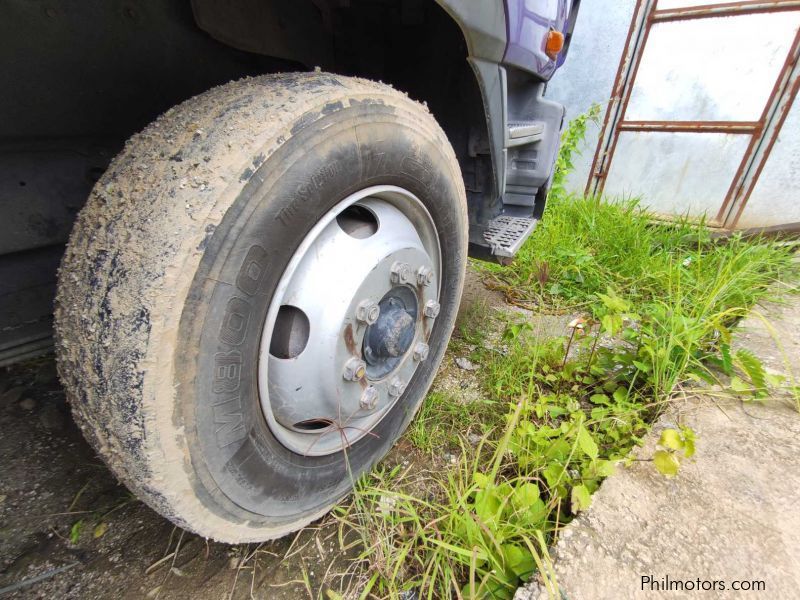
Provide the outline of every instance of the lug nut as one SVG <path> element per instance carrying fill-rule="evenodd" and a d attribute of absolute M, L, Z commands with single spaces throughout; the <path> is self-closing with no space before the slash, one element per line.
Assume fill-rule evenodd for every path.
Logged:
<path fill-rule="evenodd" d="M 365 410 L 372 410 L 376 407 L 379 397 L 379 393 L 378 389 L 373 386 L 369 386 L 364 390 L 360 399 L 360 407 Z"/>
<path fill-rule="evenodd" d="M 407 263 L 401 262 L 396 262 L 392 264 L 391 271 L 391 281 L 395 284 L 410 284 L 413 278 L 411 267 Z"/>
<path fill-rule="evenodd" d="M 429 352 L 429 347 L 427 344 L 420 342 L 414 348 L 413 355 L 413 359 L 418 362 L 424 361 L 427 359 Z"/>
<path fill-rule="evenodd" d="M 433 281 L 433 277 L 434 275 L 433 270 L 425 266 L 421 266 L 417 271 L 417 281 L 418 285 L 429 286 Z"/>
<path fill-rule="evenodd" d="M 390 382 L 388 391 L 389 395 L 396 398 L 402 395 L 406 388 L 406 384 L 399 378 L 396 377 Z"/>
<path fill-rule="evenodd" d="M 357 320 L 365 324 L 370 325 L 374 324 L 378 320 L 380 313 L 380 307 L 377 302 L 368 299 L 359 303 L 356 309 L 356 316 Z"/>
<path fill-rule="evenodd" d="M 362 360 L 352 356 L 345 364 L 343 374 L 344 379 L 350 381 L 359 381 L 365 377 L 366 373 L 366 363 Z"/>
<path fill-rule="evenodd" d="M 425 303 L 424 310 L 424 316 L 433 319 L 437 317 L 440 311 L 440 304 L 434 300 L 429 300 Z"/>

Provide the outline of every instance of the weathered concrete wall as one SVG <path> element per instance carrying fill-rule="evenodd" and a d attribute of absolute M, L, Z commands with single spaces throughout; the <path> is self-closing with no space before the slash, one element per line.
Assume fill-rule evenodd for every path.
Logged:
<path fill-rule="evenodd" d="M 567 110 L 566 119 L 570 120 L 587 111 L 595 103 L 600 104 L 604 110 L 610 96 L 635 5 L 635 0 L 592 0 L 582 3 L 568 57 L 564 65 L 553 77 L 548 86 L 547 96 L 565 105 Z M 576 158 L 574 171 L 568 179 L 568 189 L 577 193 L 583 193 L 588 177 L 600 130 L 599 126 L 590 123 L 582 149 L 582 155 Z"/>

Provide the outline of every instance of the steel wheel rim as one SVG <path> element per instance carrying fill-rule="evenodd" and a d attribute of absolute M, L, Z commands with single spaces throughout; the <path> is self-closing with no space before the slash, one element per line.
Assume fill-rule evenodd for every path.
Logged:
<path fill-rule="evenodd" d="M 400 400 L 419 366 L 427 359 L 430 331 L 438 313 L 441 288 L 441 253 L 437 231 L 429 212 L 415 195 L 397 186 L 374 186 L 352 194 L 327 212 L 315 225 L 295 251 L 276 288 L 266 316 L 260 344 L 258 374 L 260 406 L 271 431 L 284 446 L 300 455 L 317 456 L 336 454 L 369 434 Z"/>

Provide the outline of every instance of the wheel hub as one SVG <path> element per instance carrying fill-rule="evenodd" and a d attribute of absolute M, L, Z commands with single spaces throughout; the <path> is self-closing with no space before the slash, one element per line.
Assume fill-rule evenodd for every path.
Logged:
<path fill-rule="evenodd" d="M 274 434 L 285 446 L 300 454 L 317 455 L 336 453 L 364 436 L 385 416 L 401 396 L 421 361 L 427 357 L 427 343 L 435 313 L 428 308 L 434 305 L 438 314 L 440 259 L 437 234 L 427 211 L 413 195 L 399 188 L 380 186 L 355 194 L 338 205 L 316 225 L 296 251 L 279 284 L 269 310 L 262 338 L 259 366 L 259 386 L 262 409 Z"/>
<path fill-rule="evenodd" d="M 376 322 L 368 327 L 364 335 L 363 354 L 367 364 L 367 374 L 374 379 L 382 378 L 391 372 L 400 362 L 415 340 L 417 329 L 418 301 L 415 294 L 408 287 L 396 287 L 389 291 L 379 303 L 380 313 Z"/>

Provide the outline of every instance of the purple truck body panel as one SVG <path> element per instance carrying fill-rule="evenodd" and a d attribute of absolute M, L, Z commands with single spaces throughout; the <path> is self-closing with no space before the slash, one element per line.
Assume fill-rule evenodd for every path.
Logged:
<path fill-rule="evenodd" d="M 563 62 L 565 57 L 563 53 L 555 60 L 550 59 L 545 53 L 546 36 L 550 30 L 565 32 L 572 4 L 572 0 L 505 0 L 507 32 L 507 43 L 504 59 L 505 64 L 513 65 L 538 75 L 547 81 Z"/>

